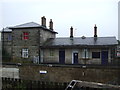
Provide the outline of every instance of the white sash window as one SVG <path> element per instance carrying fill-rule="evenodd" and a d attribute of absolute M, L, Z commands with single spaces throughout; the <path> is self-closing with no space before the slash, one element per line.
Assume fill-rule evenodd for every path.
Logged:
<path fill-rule="evenodd" d="M 22 57 L 24 58 L 28 58 L 28 49 L 22 49 Z"/>
<path fill-rule="evenodd" d="M 88 49 L 83 49 L 82 56 L 82 58 L 86 59 L 84 58 L 89 58 L 89 54 Z"/>

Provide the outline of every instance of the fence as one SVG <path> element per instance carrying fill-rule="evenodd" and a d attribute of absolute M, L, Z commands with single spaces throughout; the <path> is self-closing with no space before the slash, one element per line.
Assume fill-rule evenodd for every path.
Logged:
<path fill-rule="evenodd" d="M 39 81 L 25 80 L 12 78 L 8 78 L 2 77 L 2 90 L 55 90 L 53 89 L 60 90 L 65 90 L 65 89 L 68 85 L 70 83 L 64 82 L 65 83 L 53 82 L 45 82 Z M 90 82 L 91 84 L 89 88 L 89 86 L 87 83 L 86 85 L 84 81 L 83 83 L 81 82 L 82 84 L 76 86 L 73 90 L 120 90 L 120 88 L 116 87 L 118 88 L 103 88 L 105 87 L 101 88 L 103 87 L 99 88 L 95 88 L 91 86 L 92 84 L 94 87 L 94 84 Z M 66 90 L 70 90 L 72 89 L 68 89 Z M 86 86 L 87 84 L 88 86 Z"/>
<path fill-rule="evenodd" d="M 64 83 L 52 82 L 47 82 L 37 81 L 25 80 L 10 78 L 4 78 L 6 77 L 2 78 L 2 90 L 37 90 L 35 89 L 40 90 L 50 90 L 54 89 L 63 90 L 67 87 L 68 83 Z"/>

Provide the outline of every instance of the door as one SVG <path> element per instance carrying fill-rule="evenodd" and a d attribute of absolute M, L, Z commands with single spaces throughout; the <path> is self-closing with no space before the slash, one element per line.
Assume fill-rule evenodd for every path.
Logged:
<path fill-rule="evenodd" d="M 60 64 L 64 64 L 65 62 L 65 50 L 60 50 L 59 53 L 59 62 Z"/>
<path fill-rule="evenodd" d="M 78 64 L 78 53 L 76 52 L 74 53 L 73 54 L 73 64 Z"/>
<path fill-rule="evenodd" d="M 101 56 L 102 62 L 101 60 L 102 65 L 104 65 L 108 64 L 108 51 L 102 51 Z"/>

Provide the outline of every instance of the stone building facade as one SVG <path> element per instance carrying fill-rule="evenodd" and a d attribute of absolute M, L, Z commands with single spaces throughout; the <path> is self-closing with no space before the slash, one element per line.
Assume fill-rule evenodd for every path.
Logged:
<path fill-rule="evenodd" d="M 86 36 L 78 37 L 74 37 L 73 35 L 73 31 L 74 31 L 72 27 L 70 29 L 70 37 L 62 38 L 56 38 L 57 31 L 56 33 L 53 29 L 53 23 L 51 18 L 49 24 L 49 30 L 46 26 L 46 18 L 43 16 L 41 19 L 41 25 L 38 24 L 34 22 L 27 23 L 20 25 L 15 26 L 13 27 L 9 27 L 10 31 L 11 30 L 8 34 L 7 32 L 3 33 L 2 38 L 4 42 L 3 41 L 3 46 L 6 47 L 12 58 L 12 60 L 14 60 L 18 62 L 23 61 L 31 61 L 34 63 L 48 63 L 67 64 L 105 64 L 112 63 L 110 62 L 114 59 L 116 52 L 115 53 L 117 42 L 117 41 L 115 37 L 98 37 L 97 34 L 97 28 L 95 24 L 94 31 L 94 36 L 92 37 L 84 37 Z M 7 48 L 8 45 L 5 45 L 6 36 L 8 36 L 10 34 L 12 38 L 10 42 L 7 41 L 7 44 L 10 43 L 10 48 Z"/>
<path fill-rule="evenodd" d="M 97 28 L 95 24 L 94 31 L 94 36 L 92 37 L 84 37 L 86 36 L 78 37 L 74 37 L 73 34 L 73 29 L 71 26 L 70 31 L 70 37 L 64 38 L 57 38 L 49 39 L 45 42 L 43 46 L 41 46 L 42 50 L 43 53 L 41 54 L 43 58 L 42 57 L 42 61 L 44 61 L 44 63 L 52 63 L 69 64 L 104 64 L 102 65 L 108 64 L 112 62 L 116 55 L 116 49 L 117 41 L 115 37 L 98 37 L 97 34 Z"/>
<path fill-rule="evenodd" d="M 52 63 L 69 64 L 107 64 L 112 62 L 112 61 L 115 57 L 115 55 L 116 45 L 112 45 L 112 42 L 111 45 L 92 45 L 94 44 L 89 45 L 85 44 L 86 45 L 78 45 L 75 43 L 80 43 L 75 41 L 79 40 L 83 42 L 89 39 L 91 42 L 88 44 L 92 43 L 93 40 L 94 42 L 94 37 L 91 37 L 87 38 L 86 36 L 86 40 L 82 40 L 81 38 L 74 38 L 74 40 L 72 40 L 74 42 L 73 45 L 67 45 L 69 44 L 71 40 L 70 39 L 66 38 L 61 39 L 65 41 L 62 41 L 62 44 L 64 45 L 59 44 L 61 45 L 56 44 L 61 40 L 57 40 L 62 38 L 53 39 L 53 41 L 51 40 L 47 42 L 50 42 L 42 46 L 43 56 L 42 55 L 43 59 L 44 63 Z M 101 37 L 101 39 L 99 36 L 98 40 L 102 41 L 104 40 L 106 42 L 111 38 L 111 41 L 115 41 L 115 37 L 109 37 L 110 38 L 105 37 Z M 118 42 L 113 42 L 113 44 L 116 43 Z"/>
<path fill-rule="evenodd" d="M 22 25 L 18 25 L 13 27 L 9 27 L 9 30 L 12 30 L 8 32 L 10 33 L 8 33 L 5 28 L 4 31 L 2 33 L 3 46 L 5 47 L 7 51 L 11 56 L 12 60 L 18 61 L 19 62 L 20 60 L 27 61 L 32 61 L 36 58 L 37 58 L 37 62 L 39 62 L 40 56 L 39 58 L 40 54 L 40 46 L 42 46 L 42 45 L 47 39 L 51 38 L 55 38 L 57 36 L 54 34 L 58 33 L 53 30 L 53 23 L 51 19 L 50 21 L 50 25 L 49 30 L 46 26 L 46 18 L 43 16 L 41 19 L 41 24 L 43 25 L 40 25 L 36 23 L 32 22 L 23 24 Z M 10 42 L 8 42 L 8 34 L 10 34 L 11 38 Z M 11 43 L 10 44 L 10 45 L 7 44 Z"/>
<path fill-rule="evenodd" d="M 43 28 L 34 28 L 30 29 L 32 28 L 22 29 L 18 29 L 14 28 L 12 34 L 13 32 L 13 36 L 12 49 L 12 53 L 13 59 L 21 59 L 21 56 L 24 57 L 24 55 L 21 55 L 24 51 L 21 50 L 25 50 L 23 49 L 29 50 L 25 52 L 29 52 L 29 55 L 25 57 L 26 60 L 26 58 L 30 60 L 31 60 L 35 57 L 39 57 L 40 51 L 39 45 L 40 47 L 43 43 L 45 41 L 49 38 L 54 38 L 55 36 L 55 32 L 53 31 L 44 30 Z M 25 39 L 25 37 L 28 37 L 28 39 Z M 25 33 L 29 35 L 24 35 Z"/>
<path fill-rule="evenodd" d="M 1 37 L 2 43 L 2 50 L 3 52 L 6 56 L 6 58 L 11 59 L 12 54 L 11 50 L 12 52 L 12 30 L 7 27 L 4 29 L 3 30 L 1 35 L 2 39 Z M 4 56 L 3 54 L 3 56 L 2 59 Z M 4 30 L 5 30 L 5 31 L 4 32 Z"/>

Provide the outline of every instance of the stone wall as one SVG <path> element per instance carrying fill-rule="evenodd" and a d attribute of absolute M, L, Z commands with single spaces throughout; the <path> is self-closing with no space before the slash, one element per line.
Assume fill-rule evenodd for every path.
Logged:
<path fill-rule="evenodd" d="M 37 28 L 33 28 L 31 29 L 21 29 L 13 30 L 12 35 L 13 35 L 12 48 L 12 54 L 13 60 L 27 60 L 31 61 L 32 60 L 34 56 L 39 56 L 39 32 Z M 29 57 L 26 59 L 22 58 L 22 49 L 23 49 L 26 48 L 28 49 L 28 53 Z M 23 32 L 27 32 L 30 34 L 28 35 L 29 39 L 28 40 L 24 40 L 23 37 Z"/>
<path fill-rule="evenodd" d="M 19 78 L 19 69 L 17 68 L 6 68 L 2 67 L 4 68 L 0 69 L 2 72 L 2 77 L 13 78 Z"/>
<path fill-rule="evenodd" d="M 3 31 L 1 36 L 2 38 L 1 37 L 2 43 L 1 42 L 3 53 L 1 54 L 4 54 L 2 59 L 10 59 L 12 54 L 12 50 L 11 52 L 12 46 L 12 32 L 4 32 L 3 34 Z"/>
<path fill-rule="evenodd" d="M 13 36 L 13 44 L 12 42 L 13 46 L 38 46 L 39 42 L 39 34 L 38 29 L 34 28 L 36 29 L 31 28 L 33 29 L 19 29 L 13 30 L 12 34 Z M 23 37 L 23 32 L 27 32 L 30 34 L 28 35 L 29 39 L 28 40 L 24 40 Z"/>
<path fill-rule="evenodd" d="M 32 61 L 34 59 L 34 55 L 35 57 L 39 56 L 39 47 L 37 46 L 14 46 L 13 51 L 12 49 L 13 55 L 12 53 L 13 61 L 19 61 L 17 62 L 26 61 Z M 23 48 L 27 48 L 28 50 L 28 58 L 22 58 L 22 50 Z"/>
<path fill-rule="evenodd" d="M 51 49 L 44 49 L 43 52 L 43 63 L 59 63 L 59 54 L 58 49 L 53 49 L 55 50 Z M 51 51 L 53 55 L 50 55 L 50 53 Z"/>
<path fill-rule="evenodd" d="M 50 32 L 52 31 L 46 30 L 41 29 L 39 33 L 40 33 L 40 45 L 42 46 L 43 43 L 50 38 L 55 38 L 56 37 L 55 33 Z"/>
<path fill-rule="evenodd" d="M 95 82 L 99 82 L 103 83 L 114 82 L 114 80 L 120 80 L 120 76 L 119 78 L 120 73 L 119 68 L 105 67 L 84 67 L 86 66 L 81 67 L 77 67 L 70 65 L 72 66 L 62 66 L 58 65 L 60 66 L 44 65 L 23 65 L 19 67 L 20 71 L 20 78 L 23 79 L 38 80 L 42 81 L 59 82 L 70 82 L 70 81 L 75 79 L 76 80 L 88 81 Z M 45 74 L 40 74 L 40 71 L 44 71 L 47 73 Z"/>
<path fill-rule="evenodd" d="M 21 29 L 13 29 L 12 33 L 13 37 L 12 44 L 12 54 L 13 60 L 14 62 L 18 60 L 18 62 L 21 62 L 21 60 L 24 61 L 28 61 L 26 60 L 31 61 L 33 61 L 34 57 L 39 57 L 40 53 L 40 49 L 39 46 L 43 44 L 47 39 L 51 38 L 55 38 L 55 33 L 53 33 L 48 30 L 44 30 L 41 28 L 29 28 L 23 29 L 23 28 Z M 22 49 L 23 49 L 26 48 L 28 49 L 28 56 L 29 54 L 28 58 L 22 58 Z M 28 40 L 24 40 L 23 37 L 23 32 L 27 32 L 30 34 L 28 35 L 29 39 Z"/>
<path fill-rule="evenodd" d="M 79 48 L 66 48 L 65 51 L 65 64 L 72 64 L 73 62 L 73 53 L 76 52 L 78 53 L 78 63 L 81 64 L 101 64 L 101 58 L 102 60 L 101 56 L 101 52 L 104 50 L 106 50 L 106 48 L 89 48 L 88 51 L 88 58 L 85 60 L 83 57 L 83 52 L 84 48 L 77 47 Z M 59 63 L 59 48 L 55 48 L 49 49 L 51 48 L 44 48 L 46 49 L 42 49 L 43 53 L 43 63 Z M 92 58 L 92 52 L 100 52 L 100 58 Z M 109 48 L 107 48 L 108 52 L 108 63 L 110 63 L 112 59 L 111 56 L 111 49 Z M 52 49 L 53 55 L 54 56 L 50 56 L 50 53 Z"/>

